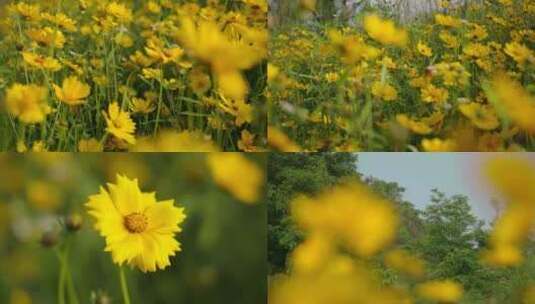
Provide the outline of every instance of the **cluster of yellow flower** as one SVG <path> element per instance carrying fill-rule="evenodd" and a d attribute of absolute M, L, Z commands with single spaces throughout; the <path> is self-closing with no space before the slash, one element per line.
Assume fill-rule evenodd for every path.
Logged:
<path fill-rule="evenodd" d="M 1 19 L 1 28 L 5 34 L 1 41 L 0 72 L 0 95 L 5 101 L 7 114 L 0 117 L 10 136 L 2 138 L 3 144 L 19 151 L 33 150 L 78 151 L 127 150 L 143 150 L 148 146 L 156 149 L 164 140 L 168 151 L 262 150 L 266 143 L 263 94 L 264 73 L 263 63 L 267 56 L 267 4 L 265 0 L 208 1 L 204 6 L 193 1 L 184 4 L 180 1 L 158 0 L 136 2 L 107 0 L 78 0 L 74 1 L 17 1 L 7 6 L 7 16 Z M 160 135 L 160 130 L 166 130 L 175 136 Z M 139 139 L 144 145 L 136 145 Z"/>
<path fill-rule="evenodd" d="M 535 32 L 531 26 L 535 19 L 535 5 L 529 1 L 476 1 L 462 7 L 448 7 L 448 14 L 438 13 L 407 24 L 403 28 L 373 13 L 364 12 L 361 20 L 362 26 L 352 27 L 342 24 L 319 25 L 319 29 L 305 26 L 274 28 L 268 71 L 269 131 L 279 139 L 267 139 L 272 149 L 291 150 L 297 146 L 304 151 L 375 151 L 513 151 L 534 149 L 532 137 L 535 124 L 533 119 L 535 100 L 532 88 L 535 63 Z M 272 144 L 273 140 L 281 143 L 282 136 L 286 137 L 287 146 Z"/>

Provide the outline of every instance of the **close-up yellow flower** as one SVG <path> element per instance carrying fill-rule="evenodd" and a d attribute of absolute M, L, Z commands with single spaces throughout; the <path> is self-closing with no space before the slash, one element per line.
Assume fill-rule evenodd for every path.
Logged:
<path fill-rule="evenodd" d="M 138 185 L 137 179 L 130 179 L 126 176 L 118 175 L 116 184 L 108 183 L 107 190 L 103 187 L 99 188 L 101 193 L 90 196 L 86 206 L 89 212 L 95 219 L 95 228 L 106 240 L 106 251 L 111 253 L 114 263 L 121 265 L 126 264 L 137 267 L 144 272 L 151 272 L 171 266 L 170 257 L 175 256 L 176 252 L 180 251 L 180 243 L 174 238 L 181 230 L 180 224 L 185 220 L 184 209 L 174 206 L 174 200 L 157 201 L 156 197 L 154 192 L 142 192 Z"/>

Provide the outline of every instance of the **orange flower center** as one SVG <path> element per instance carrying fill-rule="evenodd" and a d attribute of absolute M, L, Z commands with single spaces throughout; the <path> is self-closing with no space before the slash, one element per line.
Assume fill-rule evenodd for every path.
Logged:
<path fill-rule="evenodd" d="M 140 233 L 146 230 L 146 229 L 148 225 L 148 220 L 146 216 L 140 213 L 135 212 L 128 215 L 124 218 L 124 225 L 127 230 L 132 233 Z"/>

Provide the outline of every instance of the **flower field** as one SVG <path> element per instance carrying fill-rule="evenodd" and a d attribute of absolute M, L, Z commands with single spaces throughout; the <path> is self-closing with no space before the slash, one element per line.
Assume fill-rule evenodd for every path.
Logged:
<path fill-rule="evenodd" d="M 254 151 L 262 149 L 266 141 L 264 89 L 265 85 L 265 62 L 267 54 L 266 2 L 262 0 L 188 1 L 161 0 L 157 1 L 107 1 L 85 0 L 55 1 L 10 1 L 2 6 L 0 18 L 0 149 L 12 151 L 92 151 Z"/>
<path fill-rule="evenodd" d="M 272 29 L 268 72 L 269 124 L 269 138 L 272 148 L 283 151 L 516 151 L 534 150 L 535 110 L 534 72 L 535 62 L 535 33 L 532 26 L 535 21 L 535 5 L 533 1 L 515 0 L 469 1 L 467 6 L 448 6 L 448 1 L 443 1 L 439 10 L 403 24 L 395 23 L 395 10 L 365 8 L 355 18 L 354 27 L 331 18 L 283 24 Z M 301 1 L 301 11 L 313 12 L 315 1 Z"/>
<path fill-rule="evenodd" d="M 90 154 L 66 154 L 48 153 L 29 156 L 0 155 L 0 303 L 19 304 L 194 303 L 262 303 L 266 297 L 266 250 L 264 184 L 265 157 L 258 155 L 251 157 L 236 153 L 154 155 L 126 154 L 101 156 Z M 236 179 L 237 171 L 247 174 L 248 180 Z"/>

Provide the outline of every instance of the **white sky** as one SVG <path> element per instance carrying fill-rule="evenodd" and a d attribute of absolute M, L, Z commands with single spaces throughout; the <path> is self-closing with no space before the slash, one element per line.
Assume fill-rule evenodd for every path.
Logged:
<path fill-rule="evenodd" d="M 493 190 L 482 173 L 482 169 L 488 160 L 497 157 L 526 157 L 535 163 L 535 153 L 380 153 L 358 153 L 357 170 L 366 176 L 372 176 L 387 181 L 395 181 L 406 189 L 404 198 L 414 204 L 417 208 L 422 209 L 429 203 L 431 189 L 435 188 L 449 195 L 462 194 L 468 196 L 474 214 L 488 222 L 494 218 L 495 212 L 490 203 L 492 197 L 500 197 Z"/>

